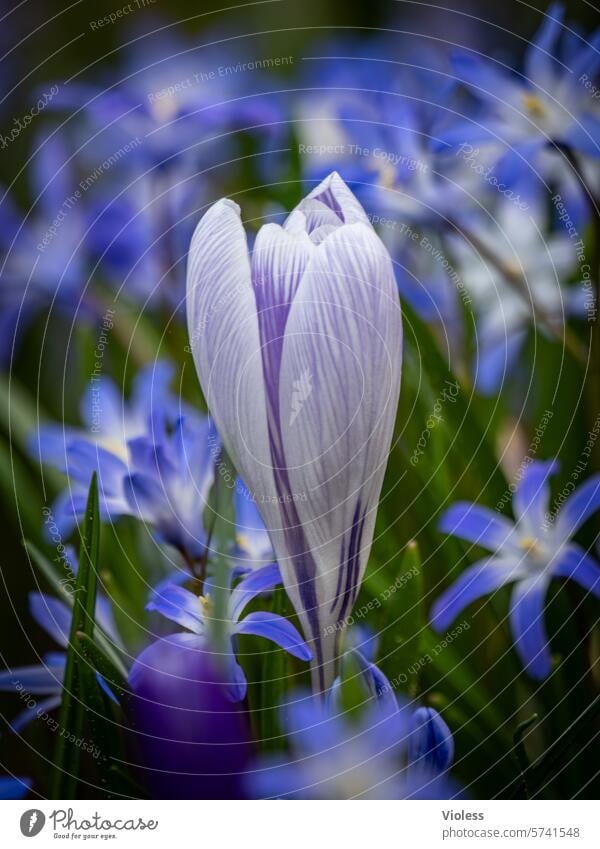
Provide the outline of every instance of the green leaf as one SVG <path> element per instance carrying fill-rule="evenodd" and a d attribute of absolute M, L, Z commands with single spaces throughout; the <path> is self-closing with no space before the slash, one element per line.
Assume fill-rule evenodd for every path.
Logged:
<path fill-rule="evenodd" d="M 30 541 L 25 540 L 23 544 L 31 560 L 46 580 L 59 599 L 72 608 L 76 594 L 76 578 L 66 561 L 62 561 L 63 565 L 63 576 L 58 570 L 38 548 Z M 112 642 L 99 625 L 96 622 L 94 639 L 98 646 L 109 658 L 114 667 L 118 670 L 122 677 L 127 678 L 127 671 Z"/>
<path fill-rule="evenodd" d="M 92 639 L 94 634 L 94 622 L 97 587 L 97 570 L 99 547 L 99 519 L 97 482 L 95 472 L 91 481 L 85 515 L 84 532 L 80 552 L 79 568 L 76 580 L 71 624 L 59 720 L 59 729 L 55 754 L 55 773 L 52 792 L 55 799 L 76 798 L 81 750 L 80 742 L 83 736 L 86 708 L 84 701 L 85 685 L 91 671 L 79 652 L 79 642 L 76 635 L 80 632 Z M 97 686 L 94 677 L 94 690 Z"/>
<path fill-rule="evenodd" d="M 129 692 L 126 679 L 122 674 L 121 670 L 117 668 L 113 661 L 103 650 L 94 639 L 83 632 L 78 632 L 76 636 L 82 655 L 91 667 L 103 677 L 111 689 L 115 690 L 117 695 L 122 698 L 126 697 Z"/>

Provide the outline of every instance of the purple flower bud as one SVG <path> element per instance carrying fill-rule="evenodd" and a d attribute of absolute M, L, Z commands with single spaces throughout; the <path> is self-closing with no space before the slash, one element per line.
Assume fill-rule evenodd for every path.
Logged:
<path fill-rule="evenodd" d="M 228 699 L 209 653 L 189 643 L 197 638 L 192 634 L 178 634 L 158 640 L 143 651 L 135 661 L 130 674 L 130 683 L 133 691 L 132 714 L 136 743 L 142 755 L 142 775 L 154 798 L 234 799 L 242 797 L 241 780 L 250 752 L 248 729 L 242 711 Z"/>

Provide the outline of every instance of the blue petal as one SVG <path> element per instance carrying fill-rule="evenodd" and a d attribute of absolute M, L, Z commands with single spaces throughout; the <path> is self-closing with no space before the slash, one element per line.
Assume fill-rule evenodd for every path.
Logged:
<path fill-rule="evenodd" d="M 269 639 L 294 656 L 305 661 L 311 661 L 312 653 L 297 630 L 288 620 L 281 616 L 266 612 L 252 612 L 236 626 L 236 633 L 260 636 Z"/>
<path fill-rule="evenodd" d="M 105 376 L 99 376 L 90 381 L 82 397 L 80 404 L 80 414 L 81 418 L 92 433 L 103 434 L 117 431 L 125 413 L 125 404 L 121 393 L 112 379 Z"/>
<path fill-rule="evenodd" d="M 32 784 L 31 779 L 22 777 L 16 778 L 0 776 L 0 799 L 7 800 L 15 800 L 24 798 L 31 788 Z"/>
<path fill-rule="evenodd" d="M 138 517 L 143 521 L 151 523 L 165 511 L 165 502 L 167 498 L 165 490 L 158 480 L 143 473 L 135 473 L 125 477 L 123 481 L 123 490 L 133 515 Z"/>
<path fill-rule="evenodd" d="M 277 563 L 273 563 L 255 570 L 241 580 L 231 593 L 229 604 L 230 618 L 235 623 L 249 602 L 262 593 L 269 591 L 283 582 Z"/>
<path fill-rule="evenodd" d="M 201 602 L 197 596 L 181 587 L 174 585 L 169 585 L 161 589 L 160 593 L 155 592 L 145 608 L 150 611 L 157 611 L 167 618 L 181 625 L 196 634 L 201 635 L 204 630 L 204 620 L 201 609 Z"/>
<path fill-rule="evenodd" d="M 600 598 L 600 565 L 578 545 L 572 544 L 567 546 L 561 555 L 558 562 L 552 569 L 553 576 L 571 579 L 577 582 L 586 590 Z"/>
<path fill-rule="evenodd" d="M 562 20 L 564 16 L 564 7 L 558 3 L 554 3 L 545 14 L 543 22 L 527 50 L 525 61 L 525 72 L 528 77 L 545 91 L 550 93 L 555 83 L 553 70 L 557 66 L 553 49 L 562 30 Z"/>
<path fill-rule="evenodd" d="M 64 664 L 56 666 L 35 665 L 10 669 L 0 672 L 0 691 L 11 691 L 21 688 L 26 693 L 34 695 L 40 695 L 61 694 L 64 674 Z"/>
<path fill-rule="evenodd" d="M 526 671 L 534 679 L 541 680 L 548 676 L 551 670 L 551 657 L 549 644 L 544 625 L 544 607 L 549 578 L 541 574 L 519 582 L 514 588 L 511 600 L 509 617 L 516 650 Z"/>
<path fill-rule="evenodd" d="M 497 550 L 507 543 L 514 532 L 514 526 L 512 522 L 496 512 L 469 502 L 458 502 L 451 507 L 442 515 L 439 526 L 440 531 L 453 535 L 491 550 Z"/>
<path fill-rule="evenodd" d="M 484 332 L 480 337 L 480 347 L 475 367 L 475 380 L 477 391 L 486 396 L 495 394 L 502 385 L 523 345 L 526 337 L 526 331 L 507 331 L 506 335 L 499 338 L 488 338 Z"/>
<path fill-rule="evenodd" d="M 597 117 L 591 115 L 579 115 L 576 120 L 572 122 L 565 132 L 561 135 L 561 141 L 578 151 L 596 158 L 600 156 L 600 121 Z"/>
<path fill-rule="evenodd" d="M 457 77 L 465 84 L 469 86 L 476 96 L 490 102 L 495 106 L 501 105 L 504 103 L 516 105 L 519 101 L 523 88 L 517 79 L 508 74 L 499 64 L 468 53 L 458 52 L 452 56 L 452 65 Z"/>
<path fill-rule="evenodd" d="M 469 604 L 485 595 L 492 593 L 505 584 L 517 578 L 516 570 L 518 561 L 507 558 L 486 558 L 469 567 L 456 581 L 433 605 L 430 619 L 432 628 L 439 632 L 444 631 Z"/>
<path fill-rule="evenodd" d="M 516 518 L 526 532 L 535 536 L 539 533 L 544 524 L 548 508 L 550 494 L 548 480 L 550 476 L 558 471 L 558 463 L 552 460 L 543 462 L 535 461 L 530 463 L 526 468 L 513 498 L 513 510 Z"/>
<path fill-rule="evenodd" d="M 239 547 L 247 554 L 257 560 L 263 559 L 267 561 L 274 559 L 270 539 L 255 502 L 251 494 L 239 478 L 235 489 L 234 504 L 236 523 L 236 540 Z"/>
<path fill-rule="evenodd" d="M 74 439 L 83 437 L 81 431 L 61 425 L 50 424 L 42 426 L 28 438 L 27 444 L 29 453 L 42 464 L 51 465 L 62 471 L 65 471 L 67 462 L 67 447 Z"/>
<path fill-rule="evenodd" d="M 412 767 L 423 768 L 437 775 L 444 773 L 451 765 L 454 755 L 454 743 L 451 731 L 438 712 L 431 708 L 421 707 L 414 712 L 411 722 L 411 732 L 409 740 L 409 762 Z"/>
<path fill-rule="evenodd" d="M 49 697 L 36 703 L 35 707 L 28 708 L 20 713 L 11 723 L 11 728 L 14 733 L 21 733 L 25 727 L 38 718 L 44 713 L 48 713 L 60 706 L 62 695 L 62 690 L 61 694 Z"/>
<path fill-rule="evenodd" d="M 81 439 L 74 441 L 67 449 L 68 467 L 68 474 L 74 480 L 88 488 L 94 469 L 98 473 L 98 486 L 101 497 L 107 496 L 112 497 L 121 494 L 122 482 L 123 478 L 127 472 L 127 466 L 120 458 L 103 448 Z"/>
<path fill-rule="evenodd" d="M 40 626 L 62 647 L 67 647 L 71 623 L 71 611 L 66 604 L 47 594 L 32 592 L 29 596 L 29 607 L 31 615 Z"/>
<path fill-rule="evenodd" d="M 96 672 L 96 678 L 97 682 L 103 691 L 115 704 L 119 705 L 119 701 L 118 699 L 102 675 L 98 672 Z"/>
<path fill-rule="evenodd" d="M 562 539 L 568 539 L 573 536 L 582 524 L 596 511 L 600 508 L 600 474 L 595 474 L 570 495 L 561 508 L 556 520 L 556 530 Z"/>

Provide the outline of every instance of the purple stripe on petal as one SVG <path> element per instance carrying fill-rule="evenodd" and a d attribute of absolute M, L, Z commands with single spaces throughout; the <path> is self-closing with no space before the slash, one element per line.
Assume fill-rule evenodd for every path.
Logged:
<path fill-rule="evenodd" d="M 306 542 L 314 560 L 315 599 L 326 665 L 336 652 L 336 630 L 329 627 L 338 621 L 342 608 L 349 610 L 359 587 L 370 549 L 377 505 L 389 450 L 397 408 L 401 359 L 401 321 L 396 284 L 389 256 L 372 229 L 361 223 L 339 228 L 320 244 L 300 286 L 290 312 L 283 349 L 280 386 L 282 435 L 291 493 Z M 307 609 L 303 574 L 286 572 L 287 564 L 279 562 L 286 585 L 297 610 Z M 339 566 L 347 570 L 340 583 Z"/>

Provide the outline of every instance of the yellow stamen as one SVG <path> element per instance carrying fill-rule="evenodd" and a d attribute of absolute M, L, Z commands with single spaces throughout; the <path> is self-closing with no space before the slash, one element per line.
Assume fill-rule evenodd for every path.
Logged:
<path fill-rule="evenodd" d="M 545 107 L 541 100 L 535 94 L 523 94 L 523 101 L 526 108 L 533 117 L 540 118 L 544 117 L 546 113 Z"/>
<path fill-rule="evenodd" d="M 520 546 L 525 552 L 534 556 L 538 555 L 542 552 L 537 539 L 529 536 L 523 538 L 520 542 Z"/>
<path fill-rule="evenodd" d="M 199 601 L 201 606 L 202 614 L 206 617 L 211 615 L 212 609 L 212 601 L 209 594 L 203 596 L 199 596 Z"/>

